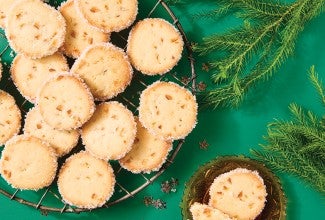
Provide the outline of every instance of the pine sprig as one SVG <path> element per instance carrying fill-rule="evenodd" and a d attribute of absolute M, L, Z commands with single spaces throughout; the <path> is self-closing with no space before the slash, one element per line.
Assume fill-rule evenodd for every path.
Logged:
<path fill-rule="evenodd" d="M 292 120 L 290 121 L 275 120 L 274 122 L 269 123 L 268 128 L 267 135 L 265 138 L 267 145 L 262 145 L 262 150 L 251 150 L 252 154 L 259 160 L 263 162 L 275 170 L 283 172 L 291 173 L 303 179 L 323 194 L 325 194 L 325 129 L 323 119 L 319 118 L 316 114 L 311 111 L 304 110 L 296 104 L 292 104 L 288 107 L 292 115 Z M 311 67 L 309 73 L 310 79 L 323 101 L 324 94 L 325 90 L 315 71 L 314 67 Z"/>
<path fill-rule="evenodd" d="M 289 6 L 287 5 L 274 2 L 259 1 L 251 0 L 237 0 L 237 2 L 238 6 L 245 9 L 245 11 L 249 11 L 254 15 L 258 16 L 265 15 L 277 16 L 281 17 L 283 13 L 287 10 Z"/>
<path fill-rule="evenodd" d="M 322 104 L 325 106 L 325 96 L 324 91 L 325 91 L 321 81 L 318 80 L 318 75 L 315 70 L 314 66 L 312 66 L 309 72 L 310 79 L 317 91 L 321 99 Z"/>
<path fill-rule="evenodd" d="M 212 16 L 218 17 L 221 14 L 235 12 L 239 17 L 244 19 L 244 25 L 237 29 L 227 31 L 226 33 L 209 36 L 204 38 L 202 42 L 193 46 L 194 50 L 200 55 L 204 56 L 212 53 L 217 54 L 217 58 L 208 63 L 212 70 L 212 80 L 217 86 L 213 89 L 208 91 L 204 94 L 203 103 L 212 107 L 225 106 L 237 106 L 241 103 L 248 91 L 258 83 L 269 79 L 294 51 L 297 38 L 307 22 L 323 11 L 325 0 L 313 1 L 315 0 L 298 0 L 290 4 L 286 4 L 275 0 L 265 0 L 261 1 L 253 0 L 219 0 L 217 3 L 219 7 L 208 15 L 203 13 L 197 15 L 205 18 Z"/>
<path fill-rule="evenodd" d="M 180 4 L 184 3 L 184 0 L 165 0 L 165 2 L 169 5 L 173 5 Z"/>
<path fill-rule="evenodd" d="M 210 19 L 217 19 L 222 17 L 226 15 L 232 10 L 232 8 L 233 4 L 231 3 L 227 4 L 225 4 L 215 9 L 201 12 L 197 13 L 192 17 L 195 19 L 201 18 Z"/>

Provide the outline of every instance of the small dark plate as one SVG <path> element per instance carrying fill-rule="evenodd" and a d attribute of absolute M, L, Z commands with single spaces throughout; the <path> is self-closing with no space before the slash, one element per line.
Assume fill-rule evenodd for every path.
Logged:
<path fill-rule="evenodd" d="M 255 160 L 242 156 L 222 156 L 224 157 L 219 157 L 205 164 L 198 169 L 186 184 L 181 205 L 183 219 L 193 219 L 189 209 L 194 202 L 208 204 L 209 198 L 209 189 L 215 178 L 221 174 L 237 168 L 245 168 L 251 170 L 256 170 L 263 179 L 267 190 L 267 201 L 265 207 L 260 215 L 254 220 L 282 220 L 286 219 L 286 198 L 283 192 L 279 179 L 263 164 Z"/>

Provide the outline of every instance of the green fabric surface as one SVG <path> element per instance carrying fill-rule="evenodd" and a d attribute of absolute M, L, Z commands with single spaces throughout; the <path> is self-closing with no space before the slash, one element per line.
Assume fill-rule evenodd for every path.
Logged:
<path fill-rule="evenodd" d="M 204 109 L 199 112 L 197 125 L 193 132 L 186 138 L 185 142 L 172 165 L 153 183 L 132 198 L 111 207 L 80 214 L 71 214 L 49 213 L 46 217 L 42 215 L 39 210 L 17 203 L 0 194 L 0 219 L 106 219 L 132 219 L 136 220 L 163 219 L 182 219 L 180 205 L 185 184 L 197 169 L 201 165 L 220 155 L 242 155 L 250 156 L 249 149 L 257 149 L 259 143 L 263 143 L 263 137 L 266 133 L 266 124 L 276 118 L 289 119 L 288 105 L 293 101 L 320 114 L 324 113 L 315 91 L 308 79 L 307 72 L 310 66 L 314 65 L 321 79 L 325 80 L 325 12 L 307 24 L 303 32 L 299 36 L 295 52 L 276 73 L 272 79 L 265 83 L 260 84 L 250 92 L 248 97 L 238 109 L 220 108 L 213 110 Z M 325 219 L 325 205 L 324 198 L 304 182 L 297 178 L 287 174 L 276 173 L 281 179 L 287 199 L 287 220 Z M 195 42 L 200 42 L 203 36 L 235 27 L 238 23 L 237 19 L 229 20 L 204 20 L 193 19 L 192 15 L 213 6 L 213 1 L 192 1 L 188 4 L 172 7 L 179 19 L 190 41 Z M 209 74 L 201 69 L 203 63 L 208 61 L 209 57 L 196 57 L 196 69 L 198 76 L 197 82 L 203 81 L 209 84 Z M 155 199 L 161 199 L 166 202 L 168 208 L 158 210 L 151 206 L 147 207 L 143 202 L 143 198 L 150 195 Z M 167 194 L 161 191 L 160 184 L 173 177 L 180 180 L 175 192 Z M 209 145 L 206 150 L 200 149 L 199 143 L 205 139 Z M 2 61 L 11 60 L 7 54 Z M 179 71 L 183 67 L 178 67 Z M 159 16 L 159 13 L 153 15 Z"/>

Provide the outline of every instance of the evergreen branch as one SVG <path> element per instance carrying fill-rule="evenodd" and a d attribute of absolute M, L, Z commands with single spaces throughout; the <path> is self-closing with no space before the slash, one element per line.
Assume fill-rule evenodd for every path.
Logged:
<path fill-rule="evenodd" d="M 321 126 L 320 126 L 318 117 L 313 113 L 313 112 L 309 111 L 307 113 L 308 118 L 310 122 L 314 127 L 321 128 Z"/>
<path fill-rule="evenodd" d="M 305 9 L 303 13 L 307 15 L 306 17 L 305 15 L 306 20 L 305 21 L 311 20 L 313 18 L 317 16 L 324 11 L 325 8 L 324 1 L 322 0 L 318 1 L 311 1 L 307 4 Z"/>
<path fill-rule="evenodd" d="M 204 42 L 201 44 L 197 44 L 193 46 L 193 49 L 201 55 L 205 55 L 213 51 L 220 50 L 233 51 L 233 50 L 238 48 L 238 47 L 242 48 L 246 48 L 250 46 L 250 44 L 245 42 L 245 40 L 241 41 L 238 38 L 238 33 L 234 34 L 235 33 L 227 33 L 229 34 L 221 35 L 215 35 L 204 38 Z M 239 38 L 241 39 L 244 38 L 249 36 L 243 36 Z"/>
<path fill-rule="evenodd" d="M 263 1 L 247 0 L 239 0 L 237 1 L 242 2 L 243 6 L 245 6 L 260 13 L 266 14 L 267 15 L 280 16 L 287 11 L 289 6 L 287 5 L 282 4 L 278 4 L 274 2 L 270 3 L 270 2 Z"/>
<path fill-rule="evenodd" d="M 300 125 L 284 123 L 277 127 L 272 127 L 273 131 L 271 130 L 268 131 L 272 136 L 273 137 L 282 142 L 286 141 L 288 141 L 284 143 L 289 147 L 290 147 L 292 142 L 296 143 L 297 142 L 301 143 L 307 146 L 311 145 L 315 142 L 319 144 L 325 144 L 325 141 L 324 136 L 319 134 L 319 130 L 311 128 L 311 127 Z M 297 150 L 305 151 L 303 150 L 305 149 L 296 149 L 300 147 L 298 146 L 292 146 Z M 274 132 L 275 129 L 278 132 Z"/>
<path fill-rule="evenodd" d="M 280 47 L 276 50 L 274 55 L 267 61 L 262 60 L 263 63 L 267 63 L 265 67 L 261 62 L 256 68 L 254 68 L 252 73 L 243 79 L 242 86 L 244 91 L 246 92 L 252 85 L 261 80 L 266 79 L 270 76 L 271 76 L 274 71 L 282 64 L 287 56 L 289 56 L 292 51 L 293 42 L 291 42 L 287 41 L 283 43 L 281 47 Z"/>
<path fill-rule="evenodd" d="M 247 76 L 246 79 L 243 79 L 243 90 L 246 91 L 254 84 L 261 80 L 268 79 L 285 61 L 294 51 L 295 41 L 297 37 L 299 31 L 302 27 L 297 23 L 292 20 L 286 26 L 284 30 L 285 33 L 281 36 L 280 35 L 281 40 L 280 45 L 273 55 L 269 60 L 261 60 L 253 69 L 250 75 Z M 282 19 L 278 19 L 277 26 L 274 25 L 274 28 L 278 28 L 281 23 Z M 297 5 L 292 5 L 291 9 L 293 10 Z M 286 17 L 282 17 L 283 20 Z M 286 12 L 289 13 L 289 10 Z M 295 13 L 298 14 L 300 13 Z"/>
<path fill-rule="evenodd" d="M 233 89 L 235 84 L 231 83 L 225 85 L 208 92 L 206 96 L 205 96 L 203 100 L 203 104 L 207 104 L 212 106 L 215 108 L 218 106 L 231 106 L 236 107 L 240 104 L 244 97 L 244 95 L 252 85 L 258 81 L 265 79 L 273 73 L 283 62 L 285 57 L 289 55 L 292 51 L 293 43 L 287 41 L 278 49 L 270 60 L 268 64 L 265 69 L 260 69 L 263 68 L 260 64 L 265 63 L 265 59 L 269 55 L 265 54 L 263 59 L 260 60 L 251 74 L 244 77 L 244 78 L 240 79 L 239 86 L 241 93 L 238 93 Z M 222 70 L 213 78 L 217 80 L 216 76 L 220 75 L 222 76 L 226 76 L 226 72 Z M 269 42 L 272 44 L 272 41 Z M 268 46 L 271 47 L 271 45 Z"/>
<path fill-rule="evenodd" d="M 229 4 L 231 2 L 233 5 L 233 7 L 240 9 L 246 6 L 247 7 L 255 10 L 260 13 L 271 14 L 273 13 L 271 12 L 275 12 L 275 14 L 278 14 L 282 13 L 287 10 L 288 6 L 277 1 L 267 0 L 262 0 L 258 1 L 252 0 L 218 0 L 218 4 L 223 5 Z"/>
<path fill-rule="evenodd" d="M 276 19 L 280 17 L 287 11 L 289 7 L 288 5 L 259 1 L 251 0 L 238 0 L 241 4 L 242 11 L 239 13 L 239 17 L 245 19 L 261 20 L 268 19 Z"/>
<path fill-rule="evenodd" d="M 232 3 L 230 3 L 222 5 L 215 9 L 201 12 L 197 13 L 193 16 L 193 19 L 203 18 L 210 19 L 217 19 L 222 17 L 228 14 L 232 9 L 233 5 Z"/>
<path fill-rule="evenodd" d="M 246 49 L 242 50 L 242 51 L 237 49 L 238 54 L 236 54 L 224 63 L 227 63 L 219 69 L 223 70 L 221 71 L 226 71 L 231 70 L 232 66 L 237 64 L 238 65 L 243 65 L 243 63 L 244 59 L 248 57 L 250 55 L 255 53 L 257 47 L 262 43 L 263 39 L 276 28 L 281 24 L 281 22 L 292 9 L 293 5 L 292 8 L 288 9 L 288 11 L 281 17 L 278 20 L 259 30 L 255 30 L 254 33 L 259 33 L 255 36 L 257 36 L 250 44 Z M 240 72 L 235 73 L 240 75 Z M 239 54 L 238 52 L 239 50 L 240 52 Z M 283 56 L 279 56 L 280 58 Z M 214 67 L 213 65 L 210 66 Z M 272 69 L 269 70 L 272 71 Z"/>
<path fill-rule="evenodd" d="M 169 5 L 173 5 L 185 3 L 185 0 L 165 0 L 165 2 Z"/>
<path fill-rule="evenodd" d="M 300 107 L 296 104 L 295 103 L 291 103 L 289 106 L 289 109 L 291 113 L 295 119 L 295 120 L 298 124 L 305 125 L 306 123 L 305 115 L 301 107 Z"/>
<path fill-rule="evenodd" d="M 325 194 L 325 130 L 323 124 L 323 119 L 319 119 L 312 111 L 304 111 L 301 107 L 296 104 L 290 104 L 289 109 L 292 114 L 292 121 L 286 121 L 276 120 L 268 124 L 267 136 L 263 138 L 267 141 L 267 145 L 259 145 L 263 148 L 260 150 L 250 150 L 254 157 L 268 165 L 273 169 L 277 171 L 290 173 L 303 179 L 322 193 Z M 316 88 L 319 94 L 319 88 L 323 88 L 317 77 L 315 79 L 315 72 L 312 66 L 313 71 L 309 71 L 310 80 L 318 85 Z"/>
<path fill-rule="evenodd" d="M 223 34 L 214 35 L 204 38 L 202 44 L 195 45 L 193 49 L 201 55 L 207 55 L 211 53 L 217 53 L 219 57 L 209 63 L 212 71 L 212 80 L 216 84 L 216 88 L 207 91 L 203 100 L 204 104 L 209 105 L 215 108 L 219 106 L 238 106 L 244 98 L 246 93 L 260 81 L 264 81 L 269 79 L 294 51 L 296 42 L 298 35 L 303 29 L 305 24 L 323 10 L 325 0 L 316 1 L 308 0 L 297 0 L 295 3 L 287 4 L 272 1 L 240 0 L 221 0 L 217 3 L 224 6 L 231 5 L 232 9 L 240 12 L 240 16 L 245 18 L 244 25 L 240 28 L 235 30 L 231 30 Z M 253 57 L 258 59 L 252 67 Z M 254 21 L 251 26 L 252 19 Z"/>
<path fill-rule="evenodd" d="M 310 79 L 312 83 L 316 89 L 321 99 L 322 104 L 325 106 L 325 96 L 324 91 L 325 91 L 321 81 L 318 79 L 318 75 L 315 70 L 314 66 L 312 66 L 309 71 Z"/>
<path fill-rule="evenodd" d="M 202 99 L 203 105 L 205 106 L 209 105 L 215 108 L 219 106 L 227 106 L 227 104 L 230 104 L 232 106 L 238 106 L 241 100 L 242 96 L 236 97 L 231 86 L 227 85 L 229 86 L 220 87 L 213 90 L 204 95 L 204 96 Z"/>

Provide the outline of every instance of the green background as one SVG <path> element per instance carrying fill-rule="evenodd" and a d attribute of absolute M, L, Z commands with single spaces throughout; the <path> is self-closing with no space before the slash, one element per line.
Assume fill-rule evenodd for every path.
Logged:
<path fill-rule="evenodd" d="M 89 213 L 73 214 L 66 214 L 50 213 L 45 218 L 39 211 L 10 200 L 0 194 L 0 219 L 7 219 L 12 218 L 19 219 L 55 219 L 59 218 L 68 219 L 133 219 L 137 220 L 162 219 L 181 219 L 180 203 L 185 184 L 200 165 L 220 155 L 237 155 L 241 154 L 249 156 L 249 148 L 259 148 L 259 143 L 263 143 L 263 137 L 266 133 L 266 124 L 276 118 L 289 119 L 288 103 L 295 102 L 322 115 L 324 111 L 312 86 L 308 80 L 307 71 L 311 65 L 315 65 L 320 77 L 325 81 L 325 12 L 307 24 L 304 31 L 299 36 L 295 52 L 269 82 L 259 84 L 249 95 L 245 101 L 238 109 L 220 108 L 213 110 L 204 109 L 200 111 L 198 118 L 198 124 L 193 132 L 189 135 L 174 162 L 165 173 L 152 184 L 139 193 L 135 197 L 106 209 L 95 210 Z M 325 219 L 325 202 L 321 195 L 299 179 L 287 174 L 277 173 L 282 182 L 285 193 L 288 199 L 287 212 L 287 219 L 292 220 L 315 219 Z M 201 20 L 193 19 L 192 15 L 198 12 L 206 10 L 213 5 L 212 1 L 203 0 L 199 2 L 193 1 L 189 4 L 177 6 L 173 8 L 191 41 L 200 42 L 203 36 L 235 27 L 239 23 L 236 19 L 208 20 Z M 159 210 L 152 207 L 146 207 L 143 202 L 144 196 L 151 196 L 155 199 L 163 199 L 166 203 L 168 208 Z M 196 57 L 196 69 L 199 81 L 209 82 L 209 74 L 201 69 L 203 63 L 208 61 L 209 57 Z M 173 177 L 180 181 L 176 191 L 168 194 L 162 192 L 159 185 L 164 181 L 169 180 Z M 205 139 L 209 145 L 206 150 L 200 149 L 199 143 Z M 140 1 L 142 6 L 151 0 Z M 182 63 L 177 70 L 182 70 L 182 65 L 187 65 Z M 3 63 L 10 58 L 3 57 Z M 145 9 L 140 6 L 140 12 Z"/>

